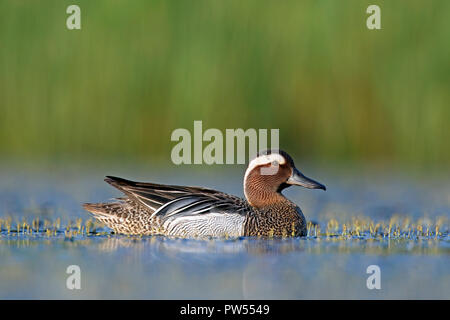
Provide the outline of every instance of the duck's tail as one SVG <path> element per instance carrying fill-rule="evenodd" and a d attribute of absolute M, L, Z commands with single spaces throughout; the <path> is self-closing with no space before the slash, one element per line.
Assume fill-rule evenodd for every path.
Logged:
<path fill-rule="evenodd" d="M 161 231 L 159 219 L 151 219 L 149 215 L 141 214 L 137 208 L 125 201 L 117 201 L 119 202 L 103 203 L 87 203 L 83 204 L 83 208 L 91 213 L 95 219 L 103 223 L 108 227 L 114 230 L 115 233 L 134 235 L 149 235 L 160 234 Z"/>
<path fill-rule="evenodd" d="M 83 204 L 83 208 L 91 213 L 93 217 L 103 223 L 108 227 L 112 229 L 117 232 L 121 228 L 128 217 L 128 204 L 117 202 L 110 203 L 87 203 Z"/>

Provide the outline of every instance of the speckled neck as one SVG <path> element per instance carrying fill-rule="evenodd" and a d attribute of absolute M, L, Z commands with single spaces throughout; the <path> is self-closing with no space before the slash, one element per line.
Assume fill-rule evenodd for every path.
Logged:
<path fill-rule="evenodd" d="M 244 193 L 247 200 L 252 207 L 260 208 L 282 202 L 288 201 L 282 194 L 278 192 L 278 184 L 277 177 L 269 175 L 260 175 L 256 170 L 252 170 L 252 171 L 246 174 L 244 181 Z"/>

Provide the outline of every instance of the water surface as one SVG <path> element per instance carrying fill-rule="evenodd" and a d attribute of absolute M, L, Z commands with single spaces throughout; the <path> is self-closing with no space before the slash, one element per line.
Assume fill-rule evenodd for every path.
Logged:
<path fill-rule="evenodd" d="M 306 238 L 267 239 L 253 238 L 196 240 L 159 237 L 131 237 L 116 235 L 97 224 L 87 234 L 84 228 L 90 216 L 79 207 L 82 202 L 107 200 L 120 194 L 102 181 L 103 175 L 112 173 L 129 178 L 169 183 L 207 186 L 242 196 L 242 171 L 236 170 L 200 173 L 194 170 L 190 175 L 176 168 L 167 172 L 146 167 L 125 168 L 121 166 L 102 168 L 59 167 L 36 170 L 11 166 L 0 172 L 0 218 L 3 222 L 0 235 L 0 298 L 53 299 L 59 298 L 184 299 L 313 299 L 320 298 L 343 299 L 351 298 L 376 299 L 397 298 L 450 299 L 450 241 L 448 233 L 448 220 L 450 204 L 450 186 L 446 175 L 427 178 L 388 173 L 382 174 L 365 171 L 352 175 L 345 171 L 330 173 L 313 167 L 309 170 L 320 174 L 306 173 L 327 185 L 328 192 L 306 190 L 301 188 L 287 190 L 286 195 L 300 205 L 308 220 L 314 221 Z M 369 290 L 366 285 L 367 275 L 366 270 L 369 265 L 378 265 L 381 270 L 381 290 Z M 81 270 L 81 290 L 69 290 L 66 286 L 68 265 L 78 265 Z M 31 225 L 31 232 L 22 228 L 24 222 Z M 33 222 L 38 218 L 38 226 L 33 230 Z M 368 230 L 378 224 L 377 232 Z"/>

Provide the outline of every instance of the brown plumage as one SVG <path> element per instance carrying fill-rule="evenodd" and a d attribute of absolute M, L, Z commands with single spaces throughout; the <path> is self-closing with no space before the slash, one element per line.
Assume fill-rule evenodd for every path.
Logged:
<path fill-rule="evenodd" d="M 84 204 L 84 208 L 117 233 L 148 235 L 165 235 L 185 237 L 291 236 L 306 236 L 306 220 L 300 208 L 281 194 L 282 190 L 292 185 L 297 185 L 309 188 L 325 190 L 325 186 L 306 177 L 297 170 L 291 157 L 283 151 L 264 151 L 251 161 L 244 177 L 244 192 L 246 200 L 214 190 L 198 187 L 177 186 L 136 182 L 114 177 L 106 177 L 106 181 L 124 193 L 126 197 L 117 199 L 118 202 L 93 204 Z"/>

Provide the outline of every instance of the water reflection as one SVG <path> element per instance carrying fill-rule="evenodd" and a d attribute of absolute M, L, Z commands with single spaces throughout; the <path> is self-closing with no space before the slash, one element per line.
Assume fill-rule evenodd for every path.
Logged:
<path fill-rule="evenodd" d="M 68 239 L 62 236 L 50 238 L 43 236 L 9 236 L 2 233 L 0 237 L 0 245 L 12 248 L 22 248 L 46 245 L 53 247 L 88 247 L 92 250 L 106 253 L 121 250 L 127 250 L 137 252 L 153 252 L 167 255 L 198 256 L 211 254 L 230 255 L 240 254 L 259 255 L 279 255 L 300 252 L 306 252 L 310 254 L 336 253 L 395 254 L 450 254 L 450 240 L 447 233 L 444 237 L 436 238 L 432 237 L 414 240 L 382 238 L 377 239 L 357 237 L 344 240 L 338 237 L 333 237 L 279 238 L 266 239 L 262 238 L 241 238 L 225 240 L 219 239 L 202 240 L 169 238 L 156 236 L 152 237 L 130 237 L 118 235 L 100 236 L 79 236 Z"/>

